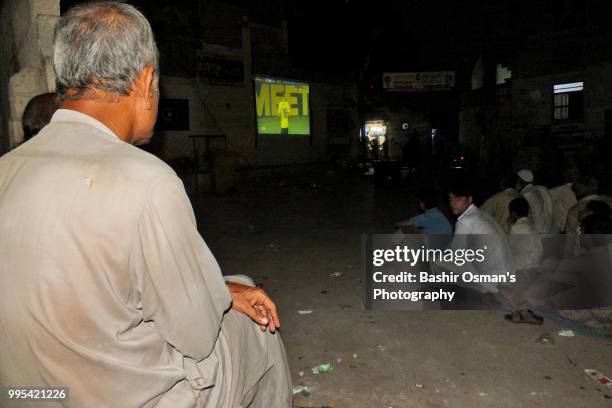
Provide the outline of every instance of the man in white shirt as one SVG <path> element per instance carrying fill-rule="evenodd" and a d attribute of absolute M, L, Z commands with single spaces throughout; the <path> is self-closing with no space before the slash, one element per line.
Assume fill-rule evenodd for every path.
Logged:
<path fill-rule="evenodd" d="M 522 196 L 512 201 L 509 205 L 509 216 L 507 222 L 510 227 L 509 243 L 512 250 L 513 258 L 517 269 L 522 269 L 538 265 L 542 256 L 543 251 L 541 239 L 537 235 L 536 229 L 528 218 L 529 208 L 529 204 Z"/>
<path fill-rule="evenodd" d="M 539 185 L 534 185 L 534 175 L 530 170 L 524 169 L 518 172 L 517 189 L 529 203 L 530 211 L 529 218 L 533 223 L 539 233 L 551 233 L 553 225 L 553 206 L 551 196 L 546 187 Z"/>
<path fill-rule="evenodd" d="M 481 263 L 472 263 L 470 267 L 477 269 L 472 272 L 480 274 L 500 275 L 509 272 L 514 273 L 514 268 L 510 248 L 506 237 L 500 225 L 488 214 L 480 210 L 473 202 L 473 190 L 468 184 L 458 184 L 451 187 L 448 198 L 451 212 L 458 217 L 455 228 L 455 234 L 449 248 L 454 249 L 473 249 L 486 248 L 485 260 Z M 476 290 L 484 293 L 489 292 L 497 293 L 497 285 L 492 283 L 481 283 L 473 286 Z M 452 267 L 452 264 L 445 267 Z"/>
<path fill-rule="evenodd" d="M 458 217 L 455 227 L 455 235 L 460 234 L 499 234 L 504 235 L 501 226 L 487 213 L 480 210 L 473 202 L 473 189 L 468 183 L 458 183 L 450 187 L 448 198 L 451 211 L 454 215 Z"/>

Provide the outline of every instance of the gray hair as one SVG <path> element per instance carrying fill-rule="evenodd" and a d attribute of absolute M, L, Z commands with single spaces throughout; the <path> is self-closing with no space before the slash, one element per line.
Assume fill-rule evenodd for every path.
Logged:
<path fill-rule="evenodd" d="M 57 92 L 60 98 L 65 98 L 67 89 L 74 89 L 77 93 L 69 97 L 82 98 L 84 90 L 93 88 L 121 95 L 128 95 L 137 76 L 147 65 L 153 65 L 155 69 L 155 79 L 158 79 L 158 64 L 159 54 L 149 22 L 134 6 L 112 1 L 105 1 L 78 5 L 70 9 L 60 20 L 55 31 L 53 57 L 53 63 L 56 76 Z"/>

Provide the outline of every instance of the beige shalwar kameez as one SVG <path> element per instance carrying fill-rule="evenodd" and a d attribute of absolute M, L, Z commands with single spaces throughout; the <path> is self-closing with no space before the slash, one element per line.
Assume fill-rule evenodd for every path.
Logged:
<path fill-rule="evenodd" d="M 593 194 L 582 198 L 569 208 L 566 219 L 565 226 L 565 233 L 572 235 L 577 235 L 579 230 L 580 222 L 579 216 L 581 211 L 585 209 L 587 205 L 590 201 L 604 201 L 603 197 L 597 194 Z"/>
<path fill-rule="evenodd" d="M 572 187 L 572 183 L 568 183 L 552 188 L 549 190 L 553 206 L 553 226 L 552 233 L 558 233 L 564 230 L 568 212 L 571 207 L 578 201 Z"/>
<path fill-rule="evenodd" d="M 73 110 L 58 110 L 51 121 L 36 137 L 0 158 L 0 387 L 69 387 L 69 398 L 64 407 L 173 407 L 287 407 L 291 405 L 290 381 L 281 335 L 265 333 L 245 315 L 235 311 L 226 312 L 232 301 L 216 260 L 197 231 L 193 211 L 180 179 L 161 160 L 123 141 L 99 121 Z M 59 406 L 38 402 L 31 406 Z M 16 401 L 15 406 L 28 406 Z"/>
<path fill-rule="evenodd" d="M 521 197 L 521 194 L 513 188 L 508 188 L 495 194 L 485 201 L 480 208 L 482 210 L 486 212 L 494 218 L 506 234 L 510 233 L 507 221 L 509 214 L 509 205 L 512 200 Z"/>

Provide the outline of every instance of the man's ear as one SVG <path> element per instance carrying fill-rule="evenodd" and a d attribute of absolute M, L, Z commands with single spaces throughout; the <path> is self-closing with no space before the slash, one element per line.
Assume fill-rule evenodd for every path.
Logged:
<path fill-rule="evenodd" d="M 148 65 L 139 73 L 137 80 L 138 87 L 137 88 L 138 92 L 138 96 L 145 98 L 146 109 L 150 110 L 153 105 L 153 98 L 156 98 L 155 92 L 156 92 L 154 80 L 155 80 L 155 69 L 153 65 Z"/>
<path fill-rule="evenodd" d="M 468 203 L 471 205 L 473 202 L 473 196 L 469 196 L 468 199 Z"/>

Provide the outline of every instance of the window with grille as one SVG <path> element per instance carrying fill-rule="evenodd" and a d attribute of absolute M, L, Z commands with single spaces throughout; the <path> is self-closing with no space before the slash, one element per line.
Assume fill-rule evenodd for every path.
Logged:
<path fill-rule="evenodd" d="M 554 99 L 554 105 L 553 116 L 554 120 L 578 120 L 583 118 L 584 112 L 584 103 L 583 90 L 584 86 L 583 82 L 574 82 L 554 85 L 553 89 Z"/>

